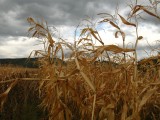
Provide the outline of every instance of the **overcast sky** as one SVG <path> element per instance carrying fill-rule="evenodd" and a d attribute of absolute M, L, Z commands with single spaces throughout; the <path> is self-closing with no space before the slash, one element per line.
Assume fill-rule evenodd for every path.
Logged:
<path fill-rule="evenodd" d="M 17 58 L 28 57 L 32 50 L 41 49 L 41 46 L 34 45 L 38 42 L 36 40 L 29 38 L 27 31 L 29 27 L 29 25 L 26 19 L 29 17 L 38 18 L 44 18 L 48 22 L 49 26 L 52 26 L 56 27 L 62 36 L 70 41 L 72 41 L 74 37 L 73 33 L 76 27 L 87 15 L 95 20 L 99 18 L 98 13 L 109 13 L 114 14 L 117 4 L 119 5 L 119 14 L 124 15 L 128 13 L 129 8 L 126 3 L 130 3 L 129 0 L 4 0 L 0 0 L 0 58 Z M 139 42 L 138 53 L 138 57 L 141 58 L 146 57 L 144 49 L 145 49 L 149 52 L 150 46 L 149 48 L 148 42 L 151 46 L 159 48 L 160 43 L 155 41 L 160 40 L 160 21 L 155 18 L 151 18 L 146 14 L 144 14 L 145 19 L 141 25 L 139 29 L 139 34 L 145 38 Z M 118 39 L 114 38 L 115 28 L 103 25 L 101 25 L 98 29 L 102 37 L 106 44 L 117 44 L 121 45 L 122 41 Z M 127 33 L 126 42 L 128 43 L 132 42 L 134 44 L 135 40 L 135 36 L 134 29 L 130 29 L 129 27 L 123 27 L 123 30 Z M 140 4 L 146 4 L 148 0 L 138 0 Z M 108 31 L 104 32 L 101 28 L 104 27 L 108 27 Z M 135 0 L 130 0 L 132 2 Z"/>

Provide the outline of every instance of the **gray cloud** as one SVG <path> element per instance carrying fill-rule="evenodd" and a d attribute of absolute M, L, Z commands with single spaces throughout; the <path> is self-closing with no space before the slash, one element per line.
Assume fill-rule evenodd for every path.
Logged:
<path fill-rule="evenodd" d="M 107 12 L 114 8 L 117 4 L 117 0 L 112 0 L 112 2 L 109 0 L 99 0 L 98 2 L 95 0 L 45 0 L 1 0 L 0 3 L 0 12 L 1 10 L 0 18 L 1 16 L 0 24 L 1 28 L 0 31 L 0 35 L 7 36 L 7 35 L 14 36 L 22 36 L 26 35 L 27 27 L 28 24 L 26 20 L 28 18 L 26 17 L 43 18 L 50 24 L 55 25 L 53 26 L 60 25 L 75 25 L 75 26 L 83 19 L 85 15 L 93 16 L 100 12 Z M 119 2 L 123 1 L 124 0 L 120 0 Z"/>

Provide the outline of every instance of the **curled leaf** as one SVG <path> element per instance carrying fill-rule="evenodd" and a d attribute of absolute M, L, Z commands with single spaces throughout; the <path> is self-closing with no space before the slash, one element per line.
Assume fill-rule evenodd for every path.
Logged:
<path fill-rule="evenodd" d="M 115 38 L 118 38 L 118 33 L 120 33 L 124 41 L 125 37 L 125 33 L 122 31 L 116 31 L 115 36 Z"/>
<path fill-rule="evenodd" d="M 118 14 L 124 24 L 129 25 L 136 27 L 136 24 L 132 23 L 131 23 L 126 20 L 120 15 Z"/>

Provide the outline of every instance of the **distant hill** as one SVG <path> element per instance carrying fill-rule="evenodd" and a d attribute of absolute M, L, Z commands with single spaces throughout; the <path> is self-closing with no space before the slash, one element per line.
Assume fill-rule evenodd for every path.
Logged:
<path fill-rule="evenodd" d="M 38 66 L 38 64 L 36 64 L 36 60 L 37 62 L 38 58 L 29 58 L 31 59 L 25 58 L 12 58 L 14 59 L 10 58 L 6 58 L 8 59 L 0 59 L 0 65 L 9 65 L 18 66 L 30 68 L 37 68 Z M 53 62 L 57 63 L 55 64 L 58 65 L 60 63 L 67 64 L 65 62 L 58 58 L 54 58 Z"/>
<path fill-rule="evenodd" d="M 38 67 L 35 63 L 37 59 L 38 58 L 29 58 L 31 59 L 25 58 L 18 58 L 12 59 L 6 58 L 8 59 L 0 59 L 0 65 L 10 65 L 19 66 L 23 67 L 34 68 Z"/>

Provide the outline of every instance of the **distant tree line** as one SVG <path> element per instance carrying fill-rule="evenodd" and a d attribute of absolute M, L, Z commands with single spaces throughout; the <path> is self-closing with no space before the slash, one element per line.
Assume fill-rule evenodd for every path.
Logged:
<path fill-rule="evenodd" d="M 32 68 L 36 68 L 38 67 L 38 63 L 36 61 L 39 59 L 37 58 L 28 58 L 30 59 L 26 58 L 20 58 L 10 59 L 6 58 L 8 59 L 0 59 L 0 65 L 10 65 L 23 67 Z M 150 64 L 155 65 L 159 64 L 160 58 L 160 56 L 156 56 L 158 57 L 152 57 L 145 59 L 141 59 L 143 60 L 138 61 L 138 67 L 139 69 L 143 66 L 141 65 L 146 66 L 150 66 L 152 65 Z M 59 59 L 56 59 L 55 57 L 54 61 L 57 64 L 60 62 L 64 63 L 62 64 L 67 64 L 67 61 L 63 61 Z M 102 61 L 102 63 L 109 63 L 106 61 Z M 113 65 L 118 65 L 115 63 L 110 63 Z"/>
<path fill-rule="evenodd" d="M 29 58 L 31 59 L 25 58 L 16 58 L 14 59 L 0 59 L 0 65 L 10 65 L 23 67 L 32 68 L 36 68 L 39 66 L 36 64 L 37 58 Z"/>

